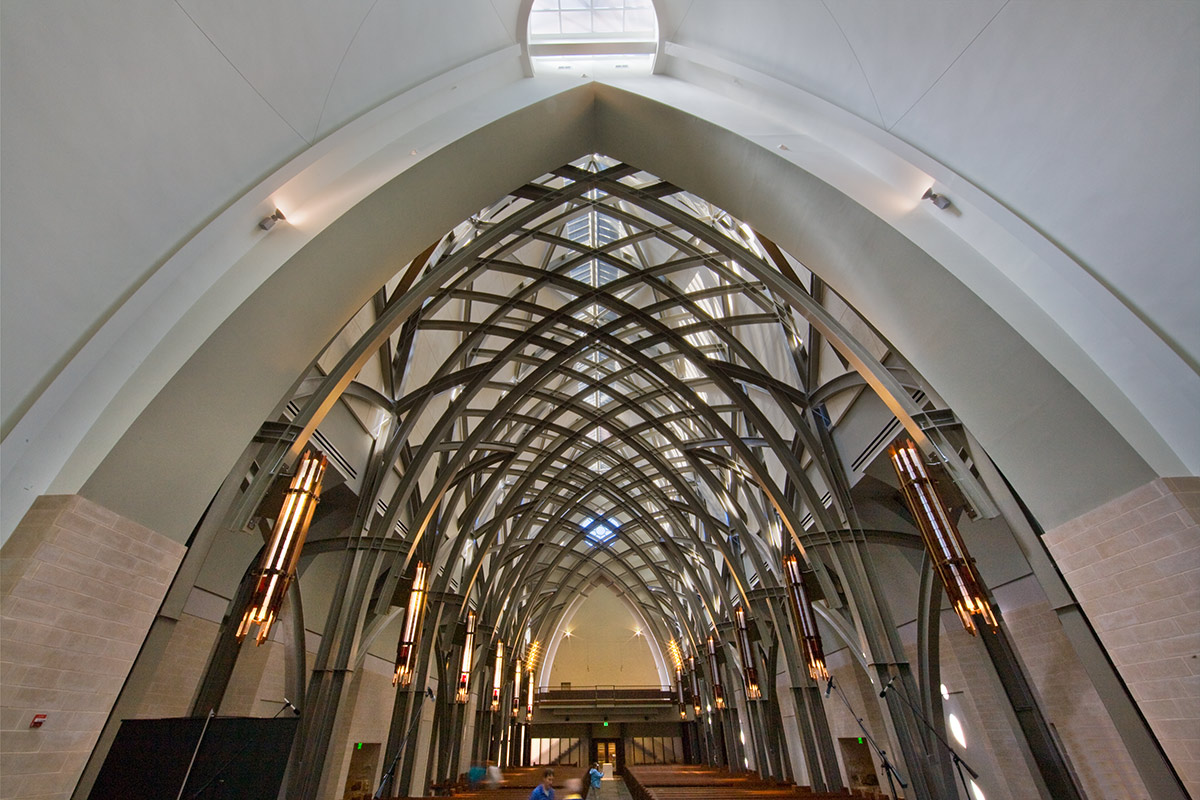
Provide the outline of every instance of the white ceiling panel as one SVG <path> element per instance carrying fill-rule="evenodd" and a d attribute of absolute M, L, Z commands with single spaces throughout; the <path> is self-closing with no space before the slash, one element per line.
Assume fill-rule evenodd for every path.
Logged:
<path fill-rule="evenodd" d="M 323 135 L 383 101 L 436 75 L 514 43 L 507 20 L 502 20 L 493 5 L 485 0 L 452 0 L 448 2 L 429 3 L 385 2 L 374 6 L 357 34 L 334 79 L 318 134 Z"/>
<path fill-rule="evenodd" d="M 305 140 L 311 142 L 315 139 L 325 101 L 339 66 L 375 0 L 346 0 L 333 4 L 318 0 L 253 2 L 181 0 L 180 5 L 237 71 Z"/>
<path fill-rule="evenodd" d="M 890 128 L 935 83 L 1005 4 L 1007 0 L 962 3 L 928 2 L 881 3 L 872 0 L 844 0 L 828 5 L 861 65 L 883 118 L 883 127 Z"/>
<path fill-rule="evenodd" d="M 689 8 L 672 40 L 681 44 L 701 48 L 802 88 L 877 124 L 881 121 L 880 112 L 873 98 L 862 69 L 837 22 L 823 3 L 806 1 L 744 0 L 734 3 L 715 0 L 698 0 Z"/>
<path fill-rule="evenodd" d="M 105 3 L 4 3 L 2 47 L 4 53 L 2 158 L 4 227 L 2 328 L 4 375 L 2 408 L 5 421 L 44 380 L 164 258 L 218 209 L 303 145 L 300 138 L 255 92 L 176 5 L 145 2 L 121 14 Z"/>
<path fill-rule="evenodd" d="M 1179 303 L 1180 297 L 1196 297 L 1200 260 L 1200 161 L 1195 156 L 1200 134 L 1200 65 L 1194 44 L 1200 37 L 1200 3 L 1134 4 L 1119 2 L 1010 4 L 893 131 L 984 188 L 1035 225 L 1110 285 L 1143 317 L 1156 320 L 1160 331 L 1193 354 L 1200 351 L 1200 323 L 1193 303 Z"/>

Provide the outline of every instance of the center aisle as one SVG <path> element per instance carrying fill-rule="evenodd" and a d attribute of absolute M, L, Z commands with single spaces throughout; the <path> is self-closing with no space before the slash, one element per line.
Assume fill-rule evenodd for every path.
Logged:
<path fill-rule="evenodd" d="M 631 795 L 623 780 L 618 776 L 611 780 L 603 780 L 599 795 L 593 795 L 589 793 L 589 800 L 593 800 L 598 797 L 601 800 L 633 800 Z"/>

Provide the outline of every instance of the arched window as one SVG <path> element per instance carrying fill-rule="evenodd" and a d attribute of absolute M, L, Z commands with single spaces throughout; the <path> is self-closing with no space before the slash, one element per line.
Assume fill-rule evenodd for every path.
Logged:
<path fill-rule="evenodd" d="M 528 19 L 528 53 L 534 74 L 600 75 L 647 74 L 652 73 L 658 42 L 658 26 L 652 0 L 534 0 Z"/>

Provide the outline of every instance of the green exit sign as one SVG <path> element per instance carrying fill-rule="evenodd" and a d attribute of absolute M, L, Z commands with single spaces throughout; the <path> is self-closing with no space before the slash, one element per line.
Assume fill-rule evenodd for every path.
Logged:
<path fill-rule="evenodd" d="M 609 722 L 608 721 L 604 721 L 603 723 L 603 727 L 607 727 L 609 726 Z"/>

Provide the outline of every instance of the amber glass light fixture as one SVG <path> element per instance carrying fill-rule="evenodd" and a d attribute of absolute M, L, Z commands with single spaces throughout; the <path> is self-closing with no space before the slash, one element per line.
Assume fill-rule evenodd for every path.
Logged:
<path fill-rule="evenodd" d="M 694 654 L 689 654 L 687 658 L 690 680 L 690 689 L 694 715 L 698 719 L 701 714 L 701 701 Z"/>
<path fill-rule="evenodd" d="M 415 671 L 417 654 L 417 648 L 427 592 L 427 569 L 423 562 L 418 562 L 416 568 L 408 605 L 406 609 L 405 622 L 398 645 L 394 676 L 392 682 L 394 686 L 404 687 L 410 685 Z"/>
<path fill-rule="evenodd" d="M 535 674 L 533 670 L 529 670 L 527 673 L 528 686 L 527 691 L 526 722 L 531 723 L 533 719 L 534 707 L 535 683 Z"/>
<path fill-rule="evenodd" d="M 757 672 L 749 639 L 746 614 L 744 608 L 740 606 L 735 611 L 738 643 L 743 665 L 747 695 L 748 699 L 757 700 L 762 698 Z"/>
<path fill-rule="evenodd" d="M 538 659 L 541 653 L 540 641 L 535 640 L 527 647 L 525 663 L 528 683 L 526 705 L 526 722 L 532 722 L 534 709 L 535 687 L 535 673 Z"/>
<path fill-rule="evenodd" d="M 909 441 L 903 446 L 893 446 L 890 451 L 892 462 L 896 470 L 906 502 L 920 530 L 924 543 L 953 606 L 966 630 L 973 635 L 977 633 L 977 619 L 994 629 L 997 624 L 974 561 L 970 556 L 938 493 L 919 452 L 913 442 Z"/>
<path fill-rule="evenodd" d="M 499 711 L 500 707 L 503 676 L 504 658 L 504 645 L 503 641 L 497 641 L 497 645 L 496 654 L 493 671 L 493 683 L 490 710 L 494 712 Z"/>
<path fill-rule="evenodd" d="M 515 658 L 515 671 L 513 690 L 513 697 L 511 711 L 511 717 L 515 719 L 518 717 L 521 703 L 521 697 L 523 682 L 522 658 Z"/>
<path fill-rule="evenodd" d="M 668 642 L 668 650 L 672 660 L 675 670 L 677 696 L 680 718 L 685 721 L 687 717 L 687 706 L 683 673 L 683 668 L 684 660 L 682 652 L 677 642 L 673 639 Z"/>
<path fill-rule="evenodd" d="M 288 587 L 294 578 L 297 565 L 312 518 L 319 501 L 322 480 L 327 462 L 325 456 L 305 452 L 284 499 L 284 503 L 257 571 L 257 582 L 250 604 L 243 617 L 236 634 L 239 641 L 244 639 L 252 626 L 259 625 L 255 643 L 259 645 L 266 639 L 277 616 Z"/>
<path fill-rule="evenodd" d="M 468 690 L 472 665 L 476 624 L 476 614 L 472 611 L 468 611 L 466 625 L 466 633 L 461 663 L 460 676 L 454 700 L 461 705 L 467 703 Z"/>
<path fill-rule="evenodd" d="M 709 636 L 707 640 L 707 650 L 710 672 L 714 705 L 718 709 L 725 709 L 725 702 L 719 677 L 716 644 L 713 636 Z"/>
<path fill-rule="evenodd" d="M 822 644 L 810 598 L 803 581 L 802 572 L 798 559 L 793 554 L 784 558 L 784 569 L 789 591 L 793 614 L 800 636 L 802 651 L 811 679 L 818 682 L 829 677 L 823 653 Z"/>

